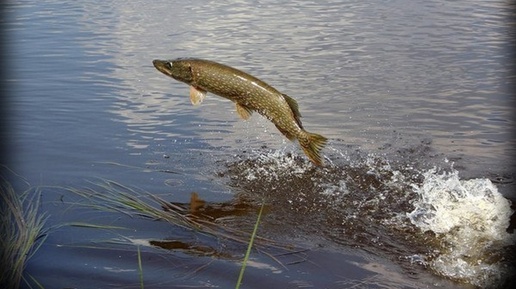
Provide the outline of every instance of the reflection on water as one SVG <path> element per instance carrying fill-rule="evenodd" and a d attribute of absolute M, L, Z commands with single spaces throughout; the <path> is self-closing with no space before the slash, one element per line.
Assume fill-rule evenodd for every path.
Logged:
<path fill-rule="evenodd" d="M 219 211 L 219 219 L 234 225 L 250 221 L 245 205 L 236 215 L 234 198 L 243 198 L 243 204 L 255 207 L 257 198 L 265 194 L 272 204 L 263 227 L 264 235 L 314 246 L 320 238 L 339 253 L 334 255 L 316 250 L 306 252 L 306 259 L 324 265 L 327 270 L 339 263 L 351 264 L 356 256 L 338 250 L 354 250 L 355 246 L 391 260 L 399 258 L 404 271 L 400 275 L 376 272 L 360 262 L 364 271 L 348 265 L 334 275 L 300 261 L 299 272 L 328 277 L 330 281 L 306 279 L 290 271 L 287 283 L 285 274 L 270 273 L 266 281 L 258 267 L 271 261 L 258 258 L 248 280 L 267 287 L 340 287 L 378 279 L 374 286 L 396 287 L 396 278 L 404 278 L 406 287 L 417 287 L 406 273 L 420 270 L 418 263 L 433 267 L 426 247 L 438 248 L 445 239 L 428 233 L 422 235 L 406 216 L 415 209 L 414 186 L 424 185 L 425 173 L 435 166 L 449 169 L 448 158 L 462 177 L 496 181 L 498 191 L 514 200 L 514 168 L 510 162 L 515 152 L 510 85 L 514 85 L 508 62 L 511 47 L 506 18 L 510 15 L 509 7 L 497 1 L 440 1 L 420 2 L 396 0 L 380 4 L 361 1 L 291 2 L 265 1 L 159 1 L 106 2 L 47 1 L 10 3 L 9 52 L 13 73 L 8 76 L 16 95 L 12 98 L 13 142 L 17 172 L 34 184 L 82 186 L 85 178 L 114 179 L 125 185 L 140 187 L 160 196 L 172 196 L 176 204 L 186 204 L 194 190 L 206 201 L 198 204 L 198 212 L 209 216 Z M 233 66 L 259 77 L 298 101 L 306 129 L 332 138 L 324 153 L 329 167 L 318 171 L 303 161 L 299 147 L 286 141 L 271 123 L 256 115 L 246 122 L 239 120 L 230 101 L 210 94 L 200 107 L 191 107 L 187 86 L 163 77 L 152 67 L 152 59 L 178 58 L 184 56 L 206 58 Z M 131 266 L 134 251 L 107 249 L 101 253 L 52 245 L 65 243 L 71 232 L 62 231 L 53 235 L 30 271 L 66 287 L 101 267 Z M 214 260 L 185 258 L 181 254 L 171 256 L 179 265 L 153 251 L 145 252 L 155 275 L 148 288 L 171 283 L 163 267 L 181 272 Z M 222 261 L 191 282 L 180 282 L 188 286 L 235 285 L 216 276 L 239 269 Z M 159 240 L 175 239 L 178 235 L 200 236 L 165 227 L 138 224 L 125 220 L 124 227 L 142 226 L 135 233 L 166 232 Z M 69 259 L 58 259 L 48 267 L 43 258 L 63 255 L 95 265 L 86 268 L 69 264 Z M 44 270 L 61 271 L 65 268 L 72 273 L 69 280 L 54 278 Z M 60 216 L 61 207 L 47 206 L 56 223 L 66 221 L 68 216 Z M 461 280 L 463 272 L 443 273 L 434 266 L 434 272 Z M 61 195 L 46 190 L 45 201 L 52 202 Z M 117 284 L 129 284 L 132 276 L 122 276 Z M 498 263 L 495 259 L 484 272 L 492 273 Z M 468 282 L 481 285 L 480 275 L 474 275 Z M 433 203 L 421 205 L 430 217 Z M 427 279 L 429 285 L 443 280 L 434 276 Z M 111 285 L 117 277 L 104 275 Z M 339 286 L 335 276 L 346 276 Z M 117 265 L 117 256 L 128 257 Z M 81 216 L 72 209 L 71 217 Z"/>

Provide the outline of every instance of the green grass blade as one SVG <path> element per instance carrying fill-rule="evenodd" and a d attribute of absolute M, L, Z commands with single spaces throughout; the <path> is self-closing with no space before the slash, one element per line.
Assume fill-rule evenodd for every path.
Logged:
<path fill-rule="evenodd" d="M 39 190 L 33 188 L 29 188 L 25 191 L 17 193 L 14 188 L 7 179 L 0 175 L 0 264 L 7 264 L 10 266 L 0 266 L 0 283 L 6 288 L 19 288 L 22 279 L 27 286 L 31 286 L 23 275 L 25 267 L 28 261 L 39 248 L 46 238 L 48 230 L 44 228 L 47 217 L 46 213 L 39 213 L 38 208 L 40 204 L 41 195 Z"/>
<path fill-rule="evenodd" d="M 143 275 L 143 271 L 141 257 L 140 246 L 137 246 L 137 253 L 139 270 L 140 284 L 140 288 L 143 289 L 144 289 Z"/>
<path fill-rule="evenodd" d="M 79 222 L 70 222 L 68 223 L 63 224 L 60 226 L 65 226 L 80 227 L 85 228 L 102 229 L 121 230 L 127 230 L 130 228 L 118 226 L 104 225 L 93 224 L 89 223 Z"/>
<path fill-rule="evenodd" d="M 264 203 L 262 203 L 252 234 L 250 239 L 244 259 L 242 265 L 237 282 L 235 289 L 239 289 L 242 282 L 243 277 L 244 273 L 250 254 L 257 231 L 260 221 L 264 206 Z"/>
<path fill-rule="evenodd" d="M 45 289 L 45 287 L 35 279 L 32 275 L 28 275 L 28 276 L 31 280 L 37 287 L 37 288 L 41 289 Z M 31 286 L 28 281 L 24 279 L 25 283 L 32 289 L 35 288 Z"/>

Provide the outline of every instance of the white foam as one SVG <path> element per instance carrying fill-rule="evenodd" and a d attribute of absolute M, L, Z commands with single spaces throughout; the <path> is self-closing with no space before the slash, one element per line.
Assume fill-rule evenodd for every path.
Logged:
<path fill-rule="evenodd" d="M 348 195 L 350 192 L 348 188 L 345 180 L 341 180 L 336 184 L 324 184 L 319 186 L 323 189 L 321 192 L 322 195 L 337 197 L 338 196 Z"/>
<path fill-rule="evenodd" d="M 261 153 L 257 153 L 257 156 L 255 160 L 258 164 L 255 166 L 251 166 L 245 169 L 244 174 L 247 180 L 251 181 L 261 177 L 263 177 L 269 180 L 277 180 L 280 176 L 285 174 L 292 175 L 301 175 L 312 165 L 307 162 L 299 162 L 293 154 L 280 150 L 275 150 L 265 154 Z"/>
<path fill-rule="evenodd" d="M 506 232 L 512 212 L 509 201 L 503 197 L 489 179 L 482 178 L 467 180 L 460 180 L 458 171 L 438 173 L 434 168 L 424 173 L 424 182 L 419 186 L 414 185 L 414 190 L 418 195 L 413 204 L 415 209 L 407 215 L 411 222 L 423 231 L 431 231 L 437 234 L 442 240 L 442 247 L 436 258 L 429 260 L 428 265 L 439 274 L 455 279 L 463 280 L 477 286 L 484 287 L 493 282 L 500 281 L 503 269 L 499 263 L 486 261 L 492 253 L 501 251 L 504 246 L 511 245 L 516 240 L 514 236 Z"/>
<path fill-rule="evenodd" d="M 317 205 L 325 205 L 336 210 L 343 210 L 342 218 L 353 219 L 358 217 L 354 210 L 349 210 L 349 206 L 358 206 L 362 216 L 366 218 L 372 214 L 378 219 L 380 213 L 376 210 L 380 207 L 385 218 L 381 220 L 382 224 L 390 228 L 403 229 L 410 225 L 407 220 L 423 232 L 432 231 L 435 235 L 420 234 L 422 238 L 430 244 L 427 252 L 410 252 L 406 258 L 413 263 L 427 266 L 440 275 L 453 279 L 469 283 L 482 288 L 499 283 L 509 275 L 503 261 L 505 246 L 512 245 L 516 240 L 515 236 L 506 232 L 512 212 L 509 201 L 500 194 L 497 188 L 489 179 L 483 178 L 464 180 L 460 179 L 459 172 L 451 168 L 451 172 L 441 172 L 434 168 L 423 173 L 409 165 L 396 170 L 387 159 L 369 153 L 366 158 L 355 161 L 350 161 L 351 165 L 340 167 L 331 163 L 325 168 L 312 171 L 314 166 L 302 156 L 280 150 L 265 152 L 251 152 L 250 162 L 241 166 L 241 177 L 246 181 L 266 181 L 272 183 L 279 181 L 292 180 L 307 173 L 316 175 L 311 176 L 322 197 Z M 415 208 L 410 212 L 404 211 L 407 207 L 409 201 Z M 299 193 L 298 202 L 303 203 L 303 194 Z M 407 201 L 398 203 L 393 198 Z"/>

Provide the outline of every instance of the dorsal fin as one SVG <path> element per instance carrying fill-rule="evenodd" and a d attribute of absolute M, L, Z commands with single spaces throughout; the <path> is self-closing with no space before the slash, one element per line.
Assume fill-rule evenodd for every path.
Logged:
<path fill-rule="evenodd" d="M 287 103 L 291 109 L 293 113 L 293 115 L 296 121 L 300 128 L 303 128 L 300 118 L 301 118 L 301 114 L 300 114 L 298 105 L 296 100 L 285 94 L 282 94 Z"/>

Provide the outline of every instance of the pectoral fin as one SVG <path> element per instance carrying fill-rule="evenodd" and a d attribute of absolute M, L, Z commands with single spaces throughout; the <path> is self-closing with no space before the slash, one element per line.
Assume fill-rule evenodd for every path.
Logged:
<path fill-rule="evenodd" d="M 236 104 L 236 110 L 238 114 L 241 118 L 245 120 L 249 119 L 252 114 L 252 110 L 247 107 L 241 105 L 237 103 Z"/>
<path fill-rule="evenodd" d="M 195 88 L 194 86 L 190 86 L 190 97 L 191 103 L 194 105 L 200 105 L 205 98 L 207 93 L 208 92 L 204 90 L 199 88 Z"/>

